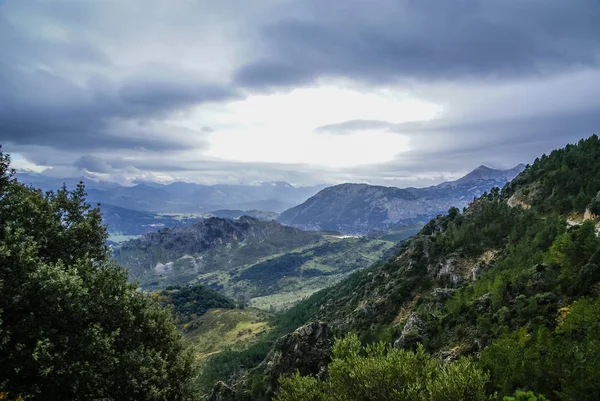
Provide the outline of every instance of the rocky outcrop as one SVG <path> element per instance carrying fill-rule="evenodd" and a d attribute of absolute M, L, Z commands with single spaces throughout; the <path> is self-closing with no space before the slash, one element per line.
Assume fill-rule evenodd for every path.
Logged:
<path fill-rule="evenodd" d="M 325 378 L 327 366 L 331 360 L 331 351 L 334 339 L 331 330 L 326 323 L 315 322 L 302 326 L 293 332 L 279 339 L 262 363 L 255 368 L 247 372 L 230 386 L 222 382 L 217 382 L 207 401 L 232 401 L 238 399 L 249 399 L 250 387 L 257 384 L 252 382 L 251 377 L 258 377 L 265 393 L 270 396 L 274 394 L 278 388 L 280 377 L 297 371 L 304 376 L 311 376 L 319 378 Z"/>
<path fill-rule="evenodd" d="M 215 387 L 210 395 L 207 399 L 207 401 L 235 401 L 235 393 L 234 388 L 227 386 L 224 382 L 220 381 L 215 384 Z"/>
<path fill-rule="evenodd" d="M 419 343 L 423 343 L 427 332 L 426 324 L 423 321 L 416 313 L 411 313 L 408 317 L 399 338 L 394 341 L 393 348 L 414 348 Z"/>
<path fill-rule="evenodd" d="M 302 375 L 324 378 L 327 366 L 331 360 L 331 350 L 333 342 L 333 336 L 329 327 L 325 323 L 314 322 L 301 327 L 292 333 L 279 339 L 264 361 L 255 369 L 268 378 L 268 385 L 267 392 L 272 393 L 276 390 L 279 378 L 283 375 L 290 374 L 297 371 Z"/>
<path fill-rule="evenodd" d="M 532 206 L 526 202 L 522 197 L 517 194 L 514 194 L 509 198 L 507 202 L 508 206 L 513 207 L 519 206 L 523 208 L 524 209 L 528 209 Z"/>
<path fill-rule="evenodd" d="M 453 285 L 459 285 L 463 280 L 464 274 L 462 270 L 461 261 L 456 255 L 452 255 L 448 258 L 442 262 L 437 274 L 436 278 L 442 282 L 448 282 Z"/>

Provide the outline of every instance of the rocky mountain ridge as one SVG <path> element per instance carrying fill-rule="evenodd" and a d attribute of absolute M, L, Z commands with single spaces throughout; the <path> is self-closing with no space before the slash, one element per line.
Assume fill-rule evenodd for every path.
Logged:
<path fill-rule="evenodd" d="M 221 209 L 262 210 L 274 212 L 280 212 L 290 207 L 302 202 L 326 186 L 324 185 L 297 187 L 284 182 L 266 182 L 253 185 L 229 185 L 225 184 L 207 185 L 184 182 L 175 182 L 167 184 L 141 181 L 129 186 L 123 186 L 114 182 L 100 181 L 88 177 L 66 178 L 55 178 L 29 172 L 18 173 L 19 180 L 25 183 L 44 190 L 53 189 L 62 186 L 64 182 L 70 190 L 80 181 L 84 181 L 88 195 L 87 200 L 92 204 L 97 202 L 109 204 L 119 207 L 141 211 L 168 213 L 204 213 L 214 210 Z"/>
<path fill-rule="evenodd" d="M 444 213 L 452 206 L 462 208 L 476 197 L 496 186 L 501 187 L 521 172 L 526 167 L 521 164 L 509 170 L 496 170 L 482 165 L 458 180 L 424 188 L 400 188 L 348 183 L 325 188 L 302 204 L 287 210 L 280 215 L 278 219 L 281 223 L 308 230 L 334 230 L 354 234 L 363 234 L 373 231 L 387 230 L 399 226 L 407 226 L 428 220 L 436 215 Z"/>

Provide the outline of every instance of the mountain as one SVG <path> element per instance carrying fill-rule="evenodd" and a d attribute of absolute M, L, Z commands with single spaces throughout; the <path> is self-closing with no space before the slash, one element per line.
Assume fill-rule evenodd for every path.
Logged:
<path fill-rule="evenodd" d="M 261 210 L 279 212 L 304 201 L 325 187 L 325 185 L 302 187 L 296 187 L 284 182 L 266 182 L 253 185 L 206 185 L 183 182 L 175 182 L 168 184 L 144 181 L 136 181 L 134 186 L 122 186 L 117 183 L 99 180 L 90 177 L 56 178 L 29 172 L 22 172 L 17 174 L 19 181 L 44 190 L 55 190 L 65 184 L 69 189 L 73 188 L 82 180 L 86 185 L 86 190 L 88 194 L 87 201 L 91 203 L 105 203 L 124 208 L 141 211 L 164 213 L 206 213 L 211 210 L 222 209 Z"/>
<path fill-rule="evenodd" d="M 508 170 L 493 169 L 483 165 L 481 165 L 471 172 L 455 181 L 445 182 L 436 186 L 439 188 L 449 188 L 458 187 L 466 185 L 482 185 L 488 183 L 505 183 L 510 181 L 525 169 L 525 164 L 520 164 Z"/>
<path fill-rule="evenodd" d="M 283 183 L 264 183 L 257 185 L 204 185 L 181 182 L 177 182 L 166 185 L 143 183 L 128 187 L 122 186 L 102 189 L 94 188 L 88 190 L 89 200 L 93 202 L 107 203 L 136 210 L 166 213 L 205 213 L 211 210 L 221 209 L 262 210 L 277 212 L 282 211 L 305 200 L 319 191 L 324 186 L 306 187 L 296 187 Z"/>
<path fill-rule="evenodd" d="M 396 226 L 407 226 L 422 221 L 426 221 L 439 214 L 444 213 L 452 206 L 463 208 L 474 198 L 496 186 L 501 187 L 524 169 L 525 165 L 519 165 L 509 170 L 496 170 L 482 165 L 460 179 L 425 188 L 409 188 L 403 189 L 363 184 L 343 184 L 325 188 L 301 204 L 283 212 L 278 219 L 281 223 L 309 230 L 335 230 L 347 233 L 362 234 L 374 231 L 387 230 Z"/>
<path fill-rule="evenodd" d="M 104 202 L 100 207 L 103 219 L 103 223 L 107 225 L 108 231 L 112 238 L 119 236 L 126 238 L 129 236 L 136 236 L 156 231 L 161 228 L 183 226 L 188 225 L 200 218 L 206 218 L 215 217 L 235 219 L 245 216 L 255 217 L 260 220 L 269 221 L 277 218 L 279 214 L 272 212 L 268 212 L 257 210 L 232 210 L 228 209 L 218 210 L 202 214 L 168 214 L 134 210 L 112 205 Z"/>
<path fill-rule="evenodd" d="M 201 219 L 186 227 L 167 228 L 145 235 L 140 238 L 124 243 L 114 254 L 116 260 L 128 268 L 132 279 L 141 280 L 142 286 L 159 287 L 183 283 L 193 279 L 201 272 L 205 273 L 258 261 L 261 258 L 319 242 L 322 234 L 311 232 L 305 232 L 295 228 L 284 226 L 274 221 L 268 222 L 245 216 L 236 220 L 216 218 Z"/>
<path fill-rule="evenodd" d="M 237 219 L 209 218 L 198 220 L 189 225 L 162 229 L 114 247 L 113 254 L 118 263 L 128 268 L 131 280 L 138 280 L 143 289 L 152 290 L 180 284 L 201 283 L 232 297 L 249 299 L 250 304 L 265 309 L 285 309 L 313 292 L 338 282 L 355 270 L 367 267 L 381 258 L 393 246 L 394 242 L 373 238 L 346 238 L 332 234 L 301 230 L 272 221 L 267 222 L 246 215 Z"/>
<path fill-rule="evenodd" d="M 336 367 L 331 373 L 338 376 L 341 369 L 352 379 L 346 386 L 367 386 L 378 376 L 377 388 L 380 393 L 392 395 L 404 378 L 402 365 L 408 357 L 427 362 L 431 355 L 446 362 L 444 369 L 449 372 L 467 364 L 484 375 L 484 394 L 479 398 L 459 397 L 449 399 L 501 399 L 523 389 L 544 395 L 552 400 L 597 400 L 600 396 L 600 341 L 600 216 L 594 212 L 600 189 L 600 140 L 596 135 L 541 157 L 500 190 L 495 189 L 471 202 L 462 214 L 457 208 L 428 222 L 417 235 L 404 242 L 397 253 L 387 261 L 357 272 L 336 285 L 312 295 L 275 319 L 271 335 L 248 350 L 227 355 L 226 361 L 217 354 L 208 360 L 203 375 L 214 380 L 231 380 L 234 366 L 246 366 L 246 372 L 227 384 L 216 386 L 213 398 L 228 390 L 230 399 L 242 399 L 251 392 L 254 399 L 269 399 L 277 389 L 279 379 L 298 370 L 301 374 L 285 380 L 285 391 L 296 389 L 295 398 L 336 399 L 320 397 L 326 386 L 339 385 L 325 378 L 328 363 Z M 351 332 L 358 337 L 349 336 L 352 349 L 332 348 L 327 329 L 339 337 Z M 380 346 L 363 351 L 360 345 L 379 341 L 389 344 L 385 351 L 399 359 L 386 360 Z M 271 352 L 263 351 L 264 363 L 254 363 L 258 351 L 267 348 L 273 347 Z M 315 351 L 303 357 L 296 350 L 310 347 Z M 460 375 L 450 381 L 457 385 L 466 377 Z M 532 395 L 520 394 L 516 399 L 534 399 Z M 227 362 L 232 368 L 215 370 Z M 414 368 L 415 364 L 406 366 L 405 373 Z M 287 366 L 276 361 L 291 361 Z M 391 349 L 409 352 L 399 354 Z"/>

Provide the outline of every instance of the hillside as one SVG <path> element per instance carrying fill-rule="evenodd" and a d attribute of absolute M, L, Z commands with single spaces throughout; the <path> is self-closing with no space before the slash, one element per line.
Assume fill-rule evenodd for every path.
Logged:
<path fill-rule="evenodd" d="M 151 290 L 190 283 L 205 284 L 231 297 L 249 300 L 251 304 L 266 309 L 279 309 L 286 308 L 316 291 L 336 283 L 355 270 L 369 266 L 380 258 L 393 246 L 393 242 L 372 238 L 341 238 L 316 232 L 309 232 L 282 225 L 274 221 L 266 222 L 247 216 L 235 220 L 215 218 L 199 220 L 188 226 L 163 229 L 124 243 L 113 251 L 115 259 L 129 270 L 130 278 L 139 282 L 143 289 Z"/>
<path fill-rule="evenodd" d="M 166 228 L 125 243 L 113 253 L 117 261 L 128 268 L 132 279 L 141 281 L 141 285 L 146 288 L 155 288 L 178 284 L 184 284 L 193 279 L 200 273 L 205 273 L 255 262 L 262 258 L 278 253 L 317 243 L 322 237 L 320 233 L 306 232 L 291 227 L 287 227 L 273 221 L 267 222 L 245 216 L 236 220 L 216 218 L 201 219 L 189 226 L 183 227 Z"/>
<path fill-rule="evenodd" d="M 192 345 L 198 358 L 202 359 L 228 348 L 238 349 L 253 343 L 256 339 L 269 330 L 268 320 L 272 315 L 267 312 L 237 304 L 234 300 L 226 297 L 221 294 L 202 285 L 191 285 L 187 286 L 177 286 L 151 293 L 152 298 L 171 311 L 178 328 L 183 334 L 187 342 Z"/>
<path fill-rule="evenodd" d="M 600 398 L 600 343 L 597 335 L 600 325 L 600 221 L 589 209 L 584 218 L 585 205 L 595 205 L 600 185 L 598 180 L 600 141 L 596 135 L 540 158 L 501 191 L 494 190 L 471 203 L 462 215 L 458 209 L 428 222 L 418 235 L 405 242 L 395 257 L 354 274 L 337 285 L 317 293 L 278 317 L 274 323 L 274 333 L 288 333 L 310 321 L 325 322 L 338 336 L 354 331 L 364 343 L 382 340 L 398 349 L 414 349 L 421 343 L 423 350 L 447 361 L 459 360 L 463 356 L 473 356 L 477 369 L 490 373 L 487 394 L 510 395 L 519 389 L 532 390 L 552 400 L 594 400 Z M 236 399 L 243 399 L 252 382 L 252 393 L 268 398 L 274 393 L 274 379 L 289 371 L 263 373 L 260 369 L 251 371 L 233 387 Z M 295 377 L 290 384 L 291 388 L 318 389 L 319 383 L 310 378 Z M 522 203 L 509 202 L 515 195 L 524 197 Z M 218 356 L 206 366 L 209 373 L 213 363 L 219 363 Z"/>
<path fill-rule="evenodd" d="M 367 233 L 371 231 L 387 230 L 396 226 L 410 226 L 416 223 L 426 221 L 439 214 L 444 213 L 452 206 L 462 208 L 476 197 L 496 186 L 502 186 L 516 176 L 525 166 L 520 165 L 508 170 L 497 170 L 482 166 L 456 181 L 443 183 L 436 186 L 424 188 L 409 188 L 403 189 L 363 184 L 343 184 L 325 188 L 305 202 L 282 213 L 277 220 L 282 223 L 309 230 L 334 230 L 346 233 Z"/>
<path fill-rule="evenodd" d="M 239 218 L 243 216 L 248 216 L 267 221 L 274 220 L 280 215 L 274 212 L 264 211 L 254 209 L 252 210 L 228 209 L 218 209 L 220 210 L 215 210 L 208 213 L 208 217 L 215 217 L 233 219 Z"/>

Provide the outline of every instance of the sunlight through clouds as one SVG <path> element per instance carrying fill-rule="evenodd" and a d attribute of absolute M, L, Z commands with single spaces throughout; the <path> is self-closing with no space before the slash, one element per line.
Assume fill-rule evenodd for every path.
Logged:
<path fill-rule="evenodd" d="M 210 115 L 197 114 L 186 126 L 192 128 L 201 122 L 215 127 L 215 131 L 208 136 L 209 147 L 205 154 L 215 158 L 234 161 L 258 161 L 278 163 L 306 163 L 338 168 L 356 165 L 381 163 L 393 160 L 396 155 L 409 149 L 409 137 L 376 129 L 356 130 L 341 135 L 317 131 L 316 128 L 333 121 L 344 121 L 353 119 L 376 120 L 398 123 L 432 119 L 441 114 L 442 109 L 439 105 L 414 99 L 406 94 L 389 90 L 375 90 L 365 93 L 350 89 L 333 87 L 316 87 L 318 88 L 297 89 L 291 92 L 251 96 L 244 100 L 230 103 L 219 112 L 211 111 Z"/>

